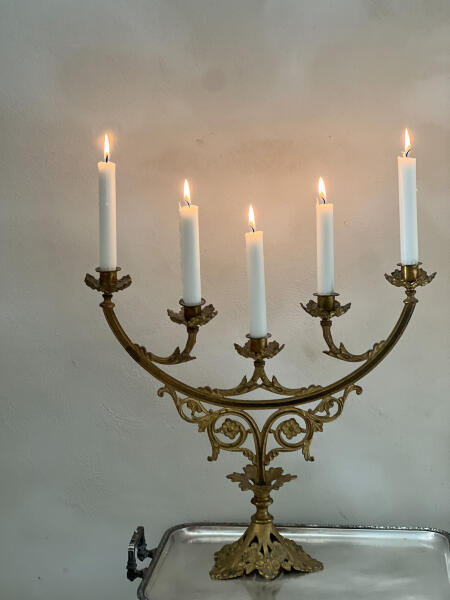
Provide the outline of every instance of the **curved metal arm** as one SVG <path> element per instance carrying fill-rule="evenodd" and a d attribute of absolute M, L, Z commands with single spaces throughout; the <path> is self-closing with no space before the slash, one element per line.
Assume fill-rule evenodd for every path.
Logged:
<path fill-rule="evenodd" d="M 337 393 L 356 382 L 366 375 L 379 364 L 392 349 L 398 341 L 406 328 L 414 311 L 417 300 L 411 301 L 406 300 L 403 309 L 397 322 L 382 348 L 362 365 L 341 379 L 326 386 L 315 386 L 311 389 L 307 388 L 293 389 L 290 397 L 256 401 L 233 398 L 222 396 L 205 388 L 195 388 L 180 381 L 166 373 L 151 361 L 139 345 L 133 343 L 122 327 L 114 311 L 114 304 L 111 300 L 112 294 L 104 294 L 104 301 L 101 305 L 106 319 L 112 331 L 119 342 L 136 362 L 162 383 L 188 396 L 217 406 L 261 410 L 299 405 Z"/>
<path fill-rule="evenodd" d="M 181 299 L 180 304 L 184 307 L 178 312 L 167 310 L 169 317 L 173 322 L 186 326 L 188 337 L 183 351 L 177 346 L 170 356 L 163 357 L 148 351 L 145 347 L 134 344 L 136 350 L 146 357 L 149 361 L 167 365 L 172 365 L 186 362 L 196 359 L 190 354 L 196 344 L 197 334 L 200 326 L 205 324 L 217 315 L 217 312 L 212 305 L 204 306 L 205 302 L 203 298 L 200 305 L 192 307 L 185 306 Z M 132 282 L 131 277 L 127 275 L 119 279 L 117 274 L 121 267 L 117 267 L 114 271 L 103 271 L 98 268 L 95 270 L 100 273 L 98 279 L 89 274 L 85 275 L 85 282 L 88 287 L 97 291 L 103 292 L 105 301 L 109 298 L 110 301 L 113 293 L 123 290 L 129 287 Z"/>
<path fill-rule="evenodd" d="M 375 343 L 372 348 L 361 354 L 354 354 L 348 351 L 344 344 L 340 342 L 339 347 L 334 342 L 331 331 L 332 323 L 331 319 L 322 319 L 320 324 L 323 332 L 323 337 L 329 349 L 328 351 L 322 351 L 326 354 L 332 357 L 348 362 L 361 362 L 369 359 L 382 348 L 385 343 L 385 340 Z"/>
<path fill-rule="evenodd" d="M 196 340 L 199 327 L 187 327 L 188 337 L 184 348 L 181 352 L 180 347 L 177 346 L 170 356 L 164 357 L 156 355 L 146 350 L 145 346 L 139 346 L 135 345 L 147 358 L 149 361 L 167 365 L 179 364 L 190 361 L 195 360 L 196 357 L 190 355 L 190 353 L 193 349 L 196 343 Z"/>
<path fill-rule="evenodd" d="M 348 351 L 344 344 L 340 342 L 339 346 L 334 342 L 331 331 L 332 323 L 332 317 L 338 317 L 345 313 L 350 307 L 350 303 L 342 307 L 335 299 L 336 294 L 332 295 L 319 297 L 319 302 L 310 301 L 307 305 L 302 307 L 312 316 L 321 317 L 321 325 L 324 339 L 329 349 L 323 353 L 335 358 L 348 362 L 360 362 L 368 360 L 380 351 L 386 343 L 385 339 L 376 343 L 368 350 L 360 354 L 355 354 Z M 420 267 L 421 262 L 416 265 L 398 265 L 401 267 L 385 277 L 392 285 L 405 288 L 407 297 L 405 303 L 413 303 L 417 302 L 415 295 L 416 287 L 426 285 L 434 279 L 436 272 L 429 275 Z"/>
<path fill-rule="evenodd" d="M 309 314 L 314 317 L 321 317 L 320 323 L 323 331 L 323 336 L 329 350 L 324 353 L 335 358 L 349 362 L 360 362 L 368 359 L 380 348 L 384 341 L 374 344 L 373 348 L 361 354 L 354 354 L 348 351 L 344 344 L 340 343 L 339 348 L 335 343 L 331 334 L 332 318 L 341 316 L 347 312 L 352 304 L 349 303 L 343 306 L 335 299 L 338 294 L 334 293 L 326 296 L 316 294 L 318 301 L 311 300 L 305 305 L 301 303 L 302 308 Z"/>

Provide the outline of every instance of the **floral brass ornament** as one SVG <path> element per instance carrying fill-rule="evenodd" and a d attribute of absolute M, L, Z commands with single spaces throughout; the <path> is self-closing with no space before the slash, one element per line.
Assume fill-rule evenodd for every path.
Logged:
<path fill-rule="evenodd" d="M 230 439 L 234 439 L 238 435 L 240 431 L 240 427 L 238 423 L 232 419 L 226 418 L 222 425 L 217 429 L 217 433 L 222 433 Z"/>
<path fill-rule="evenodd" d="M 416 265 L 402 265 L 398 262 L 399 269 L 394 270 L 391 274 L 385 274 L 385 277 L 388 282 L 397 287 L 404 287 L 406 292 L 407 298 L 404 302 L 407 303 L 416 303 L 417 299 L 415 298 L 416 288 L 427 285 L 433 280 L 437 273 L 435 272 L 429 275 L 426 271 L 421 268 L 421 264 L 420 262 Z"/>
<path fill-rule="evenodd" d="M 173 322 L 187 326 L 192 327 L 197 327 L 205 325 L 210 321 L 218 314 L 217 311 L 212 304 L 208 304 L 210 305 L 202 306 L 198 315 L 186 318 L 185 310 L 183 308 L 177 312 L 167 308 L 167 313 L 169 317 Z"/>
<path fill-rule="evenodd" d="M 329 310 L 320 307 L 318 302 L 316 302 L 313 300 L 309 300 L 305 306 L 303 303 L 300 304 L 303 309 L 309 314 L 314 317 L 317 317 L 329 319 L 341 316 L 347 312 L 351 308 L 351 303 L 349 303 L 342 305 L 335 299 L 333 303 L 333 307 Z"/>
<path fill-rule="evenodd" d="M 234 346 L 238 354 L 246 358 L 251 358 L 255 360 L 261 360 L 273 358 L 275 356 L 284 348 L 284 343 L 282 346 L 275 340 L 267 343 L 262 347 L 256 350 L 252 349 L 252 339 L 248 339 L 250 340 L 243 346 L 241 346 L 235 342 Z M 266 337 L 270 337 L 269 333 Z"/>
<path fill-rule="evenodd" d="M 126 275 L 120 278 L 117 277 L 117 274 L 121 267 L 119 267 L 113 271 L 102 271 L 98 268 L 99 278 L 96 278 L 90 274 L 86 274 L 85 279 L 85 284 L 92 289 L 98 291 L 108 294 L 111 294 L 126 289 L 133 283 L 130 275 Z"/>
<path fill-rule="evenodd" d="M 302 432 L 306 432 L 306 430 L 300 427 L 295 419 L 291 418 L 286 421 L 282 422 L 280 426 L 280 431 L 284 434 L 286 438 L 291 439 L 296 436 Z"/>
<path fill-rule="evenodd" d="M 240 453 L 249 461 L 241 473 L 233 473 L 227 478 L 239 484 L 240 489 L 253 492 L 252 503 L 256 509 L 249 526 L 239 540 L 225 546 L 215 554 L 215 563 L 209 574 L 214 579 L 228 579 L 256 573 L 267 579 L 273 579 L 283 571 L 314 572 L 323 569 L 322 563 L 305 552 L 301 546 L 282 536 L 275 526 L 268 508 L 272 501 L 270 493 L 296 478 L 269 464 L 284 452 L 300 451 L 306 461 L 314 461 L 310 448 L 314 434 L 323 431 L 323 426 L 340 417 L 349 393 L 361 394 L 362 388 L 356 383 L 377 366 L 397 343 L 408 325 L 416 306 L 416 289 L 431 282 L 436 273 L 429 275 L 418 265 L 403 265 L 385 278 L 394 286 L 405 288 L 406 297 L 401 314 L 389 335 L 362 353 L 351 353 L 342 342 L 336 344 L 331 333 L 332 319 L 347 313 L 351 304 L 340 305 L 335 294 L 320 296 L 302 306 L 309 315 L 319 317 L 328 356 L 348 362 L 362 363 L 347 375 L 325 386 L 317 385 L 290 387 L 283 385 L 274 375 L 268 376 L 265 369 L 265 361 L 276 356 L 284 346 L 267 338 L 251 339 L 243 346 L 234 344 L 239 355 L 253 360 L 253 374 L 243 375 L 236 386 L 229 388 L 207 386 L 193 387 L 167 373 L 157 365 L 171 365 L 194 360 L 192 353 L 200 326 L 207 324 L 218 313 L 212 305 L 183 306 L 179 312 L 167 311 L 171 320 L 186 327 L 187 339 L 183 350 L 178 347 L 168 356 L 158 356 L 130 339 L 117 318 L 112 300 L 112 294 L 131 285 L 131 277 L 117 278 L 117 271 L 100 272 L 99 280 L 88 274 L 85 280 L 87 286 L 103 294 L 102 309 L 107 322 L 119 342 L 133 359 L 163 385 L 158 391 L 159 396 L 170 395 L 182 420 L 197 426 L 199 432 L 207 434 L 211 448 L 210 461 L 216 461 L 221 451 Z M 246 399 L 243 395 L 261 390 L 272 393 L 271 399 Z M 271 411 L 262 426 L 258 424 L 252 412 Z"/>

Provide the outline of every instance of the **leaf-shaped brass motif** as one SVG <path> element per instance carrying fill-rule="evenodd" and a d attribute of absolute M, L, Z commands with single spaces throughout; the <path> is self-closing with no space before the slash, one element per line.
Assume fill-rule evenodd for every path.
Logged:
<path fill-rule="evenodd" d="M 318 317 L 322 319 L 330 319 L 334 317 L 339 317 L 346 313 L 351 307 L 351 303 L 349 303 L 342 305 L 336 300 L 334 300 L 333 310 L 327 310 L 319 307 L 318 303 L 313 300 L 309 300 L 306 305 L 300 303 L 301 307 L 309 314 L 314 317 Z"/>
<path fill-rule="evenodd" d="M 198 327 L 202 326 L 206 324 L 214 318 L 219 313 L 212 304 L 201 307 L 201 313 L 197 316 L 192 317 L 188 320 L 186 319 L 185 314 L 184 308 L 178 311 L 174 311 L 170 309 L 167 309 L 167 313 L 170 319 L 171 320 L 176 323 L 191 327 Z"/>
<path fill-rule="evenodd" d="M 436 272 L 429 275 L 426 271 L 419 266 L 417 270 L 417 277 L 413 281 L 409 281 L 404 278 L 403 274 L 401 269 L 396 269 L 390 274 L 385 274 L 385 277 L 388 282 L 397 287 L 404 287 L 407 291 L 412 292 L 418 287 L 424 286 L 430 283 L 436 276 Z"/>
<path fill-rule="evenodd" d="M 284 344 L 281 345 L 275 340 L 267 343 L 266 347 L 258 351 L 253 351 L 251 348 L 251 339 L 243 346 L 241 346 L 235 342 L 234 346 L 238 354 L 246 358 L 250 358 L 256 360 L 261 360 L 273 358 L 275 356 L 284 348 Z"/>

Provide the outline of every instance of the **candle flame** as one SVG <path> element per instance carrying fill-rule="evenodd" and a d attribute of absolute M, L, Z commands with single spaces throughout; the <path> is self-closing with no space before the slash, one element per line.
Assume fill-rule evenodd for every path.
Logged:
<path fill-rule="evenodd" d="M 187 179 L 185 179 L 184 182 L 184 200 L 189 207 L 191 204 L 191 200 L 190 187 L 189 183 Z"/>
<path fill-rule="evenodd" d="M 107 161 L 108 163 L 110 150 L 109 145 L 109 139 L 107 134 L 105 134 L 104 143 L 104 159 L 106 163 Z"/>
<path fill-rule="evenodd" d="M 326 193 L 326 189 L 324 181 L 322 177 L 320 177 L 318 182 L 319 198 L 323 203 L 326 203 L 327 197 Z"/>
<path fill-rule="evenodd" d="M 254 210 L 252 205 L 250 205 L 249 208 L 249 225 L 252 231 L 255 232 L 256 227 L 255 220 Z"/>
<path fill-rule="evenodd" d="M 405 129 L 405 154 L 407 157 L 412 148 L 411 143 L 410 137 L 408 129 Z"/>

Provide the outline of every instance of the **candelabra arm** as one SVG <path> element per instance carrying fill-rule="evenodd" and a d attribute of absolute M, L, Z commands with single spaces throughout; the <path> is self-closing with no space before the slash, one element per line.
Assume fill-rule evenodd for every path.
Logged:
<path fill-rule="evenodd" d="M 171 376 L 156 365 L 152 360 L 152 354 L 144 351 L 143 347 L 133 343 L 122 327 L 114 311 L 114 304 L 112 300 L 112 289 L 104 294 L 104 300 L 101 305 L 106 319 L 115 336 L 131 357 L 154 377 L 165 385 L 191 398 L 224 408 L 262 410 L 293 406 L 298 406 L 336 394 L 354 384 L 366 375 L 380 363 L 394 347 L 404 332 L 413 314 L 417 301 L 415 297 L 416 287 L 430 282 L 435 274 L 428 276 L 421 268 L 413 281 L 408 281 L 398 270 L 386 277 L 393 285 L 406 287 L 406 296 L 403 309 L 397 322 L 389 335 L 376 352 L 372 353 L 363 364 L 342 378 L 326 386 L 314 385 L 308 387 L 292 388 L 286 388 L 280 385 L 276 379 L 258 378 L 262 385 L 252 377 L 250 387 L 258 386 L 279 393 L 288 394 L 287 397 L 274 398 L 263 400 L 251 400 L 234 397 L 227 397 L 226 391 L 231 396 L 234 390 L 217 390 L 206 387 L 193 387 Z M 245 377 L 239 386 L 239 394 L 245 393 Z M 262 376 L 262 368 L 256 373 Z M 277 352 L 282 347 L 277 347 Z"/>
<path fill-rule="evenodd" d="M 378 365 L 392 349 L 398 341 L 406 328 L 414 311 L 416 304 L 412 303 L 405 304 L 398 321 L 380 351 L 355 370 L 339 380 L 324 387 L 320 386 L 313 386 L 290 389 L 292 396 L 265 400 L 249 400 L 237 398 L 228 398 L 209 388 L 194 388 L 168 374 L 151 361 L 146 353 L 142 351 L 141 346 L 134 344 L 122 327 L 114 311 L 114 304 L 111 300 L 111 296 L 105 295 L 105 299 L 101 305 L 107 322 L 118 341 L 132 358 L 143 368 L 159 381 L 185 395 L 217 406 L 239 408 L 251 408 L 255 410 L 261 410 L 300 405 L 335 394 L 358 381 Z"/>
<path fill-rule="evenodd" d="M 212 305 L 204 306 L 206 300 L 202 299 L 201 304 L 194 306 L 185 306 L 183 300 L 179 300 L 183 308 L 178 312 L 167 310 L 169 317 L 173 322 L 186 326 L 187 338 L 183 351 L 178 347 L 168 356 L 160 356 L 147 350 L 145 346 L 140 346 L 131 342 L 134 352 L 150 362 L 168 365 L 184 363 L 196 359 L 190 355 L 196 343 L 199 327 L 207 323 L 216 316 L 217 312 Z M 102 293 L 104 300 L 100 306 L 113 309 L 112 294 L 130 287 L 132 281 L 129 275 L 119 278 L 117 273 L 121 270 L 118 266 L 114 271 L 103 271 L 99 268 L 95 269 L 99 274 L 98 279 L 87 273 L 85 277 L 85 282 L 88 287 Z"/>
<path fill-rule="evenodd" d="M 195 360 L 195 357 L 190 354 L 196 344 L 197 334 L 200 327 L 187 327 L 187 340 L 184 349 L 180 351 L 180 347 L 176 347 L 174 351 L 169 356 L 163 357 L 150 352 L 143 346 L 139 347 L 142 352 L 146 356 L 148 360 L 161 364 L 169 365 L 178 364 Z"/>
<path fill-rule="evenodd" d="M 350 302 L 342 307 L 336 299 L 337 294 L 331 294 L 327 296 L 317 295 L 318 302 L 311 300 L 305 305 L 301 304 L 304 310 L 314 317 L 320 317 L 323 337 L 329 349 L 323 352 L 334 358 L 348 362 L 361 362 L 369 360 L 382 350 L 389 340 L 382 340 L 376 343 L 368 350 L 359 354 L 355 354 L 349 351 L 343 343 L 337 345 L 334 341 L 331 331 L 333 317 L 338 317 L 346 313 L 350 307 Z M 414 265 L 398 265 L 402 268 L 384 276 L 388 282 L 397 287 L 404 287 L 406 294 L 405 304 L 414 304 L 418 302 L 415 296 L 417 287 L 426 285 L 434 279 L 436 272 L 429 275 L 420 267 L 421 263 Z M 402 320 L 402 315 L 399 320 Z"/>
<path fill-rule="evenodd" d="M 123 328 L 116 315 L 114 309 L 115 305 L 112 301 L 112 296 L 107 294 L 103 294 L 104 300 L 100 305 L 103 311 L 106 320 L 110 328 L 119 342 L 131 357 L 143 368 L 158 380 L 169 386 L 174 388 L 187 395 L 192 395 L 196 390 L 174 378 L 158 367 L 152 360 L 153 354 L 146 351 L 144 347 L 133 342 Z M 188 334 L 188 340 L 187 345 L 193 341 L 195 342 L 195 337 L 190 339 Z"/>
<path fill-rule="evenodd" d="M 322 319 L 320 323 L 322 328 L 323 337 L 329 349 L 322 352 L 334 358 L 348 362 L 361 362 L 369 359 L 382 348 L 386 342 L 383 340 L 374 344 L 372 348 L 361 354 L 356 354 L 349 352 L 343 343 L 341 343 L 337 346 L 333 339 L 331 331 L 332 323 L 332 319 Z"/>

